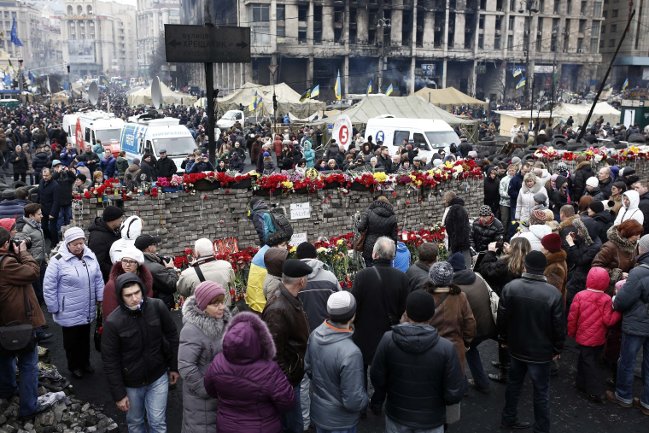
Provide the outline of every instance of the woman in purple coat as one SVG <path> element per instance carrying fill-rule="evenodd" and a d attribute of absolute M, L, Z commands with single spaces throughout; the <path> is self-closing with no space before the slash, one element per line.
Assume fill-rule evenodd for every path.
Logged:
<path fill-rule="evenodd" d="M 234 317 L 227 327 L 223 340 L 223 351 L 214 358 L 205 376 L 204 383 L 207 394 L 217 398 L 217 432 L 222 433 L 278 433 L 282 431 L 280 415 L 293 406 L 293 389 L 285 375 L 273 359 L 276 353 L 275 346 L 267 326 L 257 315 L 242 311 Z"/>

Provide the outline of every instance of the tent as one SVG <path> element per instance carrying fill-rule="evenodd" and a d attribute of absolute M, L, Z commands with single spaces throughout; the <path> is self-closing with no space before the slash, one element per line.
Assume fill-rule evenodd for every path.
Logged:
<path fill-rule="evenodd" d="M 197 99 L 192 95 L 173 91 L 167 86 L 164 83 L 160 82 L 160 86 L 162 95 L 162 102 L 166 105 L 175 104 L 189 106 L 193 104 Z M 146 105 L 152 105 L 151 92 L 151 85 L 147 88 L 144 88 L 130 92 L 127 96 L 128 104 L 131 106 Z"/>
<path fill-rule="evenodd" d="M 217 99 L 219 112 L 222 112 L 233 109 L 239 109 L 242 105 L 245 111 L 251 111 L 254 117 L 255 111 L 249 109 L 255 99 L 261 100 L 257 107 L 256 114 L 261 117 L 273 115 L 273 94 L 277 99 L 278 105 L 276 114 L 278 118 L 287 113 L 296 118 L 305 119 L 317 112 L 325 109 L 325 103 L 314 99 L 307 99 L 300 103 L 301 95 L 295 91 L 285 83 L 279 83 L 274 85 L 264 86 L 247 82 L 239 89 L 233 93 L 225 97 Z"/>
<path fill-rule="evenodd" d="M 366 124 L 368 119 L 384 115 L 389 115 L 398 118 L 439 119 L 444 120 L 452 126 L 463 124 L 463 125 L 476 123 L 472 120 L 466 120 L 456 116 L 434 105 L 427 102 L 420 97 L 413 95 L 401 97 L 397 97 L 381 95 L 368 95 L 355 105 L 339 113 L 349 116 L 353 124 Z M 333 118 L 329 118 L 317 123 L 331 122 Z"/>
<path fill-rule="evenodd" d="M 499 134 L 505 136 L 511 136 L 511 130 L 512 126 L 517 125 L 524 124 L 526 128 L 529 127 L 531 110 L 496 110 L 493 112 L 500 115 L 500 125 Z M 550 117 L 550 111 L 539 111 L 537 110 L 532 112 L 533 123 L 539 121 L 540 125 L 544 120 L 548 124 Z M 557 115 L 552 117 L 557 118 Z"/>
<path fill-rule="evenodd" d="M 559 119 L 566 120 L 571 116 L 572 116 L 576 126 L 581 126 L 586 118 L 590 109 L 592 104 L 573 104 L 563 103 L 554 109 L 553 117 Z M 590 120 L 591 123 L 595 122 L 601 115 L 604 119 L 604 121 L 614 125 L 620 122 L 620 118 L 621 112 L 606 102 L 600 102 L 596 104 Z"/>
<path fill-rule="evenodd" d="M 486 107 L 488 103 L 467 95 L 453 87 L 449 87 L 442 89 L 432 89 L 425 87 L 415 92 L 415 95 L 422 97 L 426 101 L 441 107 L 450 106 L 479 106 Z"/>

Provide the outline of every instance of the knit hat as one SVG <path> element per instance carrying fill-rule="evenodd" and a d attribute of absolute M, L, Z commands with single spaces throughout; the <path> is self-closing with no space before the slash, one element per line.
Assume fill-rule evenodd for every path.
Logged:
<path fill-rule="evenodd" d="M 55 158 L 52 162 L 52 167 L 57 167 L 55 166 L 60 165 L 63 163 L 60 160 L 56 159 Z"/>
<path fill-rule="evenodd" d="M 479 210 L 479 216 L 491 216 L 493 213 L 490 207 L 486 205 L 482 205 Z"/>
<path fill-rule="evenodd" d="M 200 238 L 195 242 L 194 249 L 195 254 L 199 257 L 212 256 L 214 255 L 214 251 L 212 243 L 209 239 L 205 238 Z"/>
<path fill-rule="evenodd" d="M 521 158 L 517 156 L 514 156 L 511 160 L 511 164 L 513 164 L 517 165 L 521 163 Z"/>
<path fill-rule="evenodd" d="M 264 152 L 263 155 L 264 159 L 266 157 L 270 157 L 270 153 L 268 152 Z"/>
<path fill-rule="evenodd" d="M 525 269 L 527 273 L 538 274 L 543 274 L 547 264 L 547 260 L 544 254 L 539 251 L 533 250 L 528 253 L 525 257 Z"/>
<path fill-rule="evenodd" d="M 540 204 L 544 204 L 546 201 L 546 195 L 543 195 L 545 194 L 539 192 L 533 195 L 533 199 L 536 203 Z"/>
<path fill-rule="evenodd" d="M 119 261 L 124 258 L 128 258 L 137 261 L 139 266 L 144 264 L 144 256 L 142 252 L 138 249 L 134 247 L 129 246 L 118 252 L 115 258 Z"/>
<path fill-rule="evenodd" d="M 327 312 L 330 320 L 337 323 L 347 323 L 354 315 L 356 311 L 356 301 L 354 296 L 348 291 L 343 290 L 341 291 L 337 291 L 330 295 L 327 301 Z"/>
<path fill-rule="evenodd" d="M 0 220 L 0 227 L 4 228 L 8 231 L 10 232 L 12 228 L 14 228 L 16 224 L 16 220 L 13 218 L 3 218 L 1 219 Z"/>
<path fill-rule="evenodd" d="M 64 233 L 64 242 L 66 245 L 74 241 L 75 240 L 83 238 L 85 239 L 85 234 L 83 230 L 79 227 L 69 227 Z"/>
<path fill-rule="evenodd" d="M 297 246 L 296 251 L 296 257 L 299 259 L 313 259 L 317 258 L 317 251 L 314 245 L 308 242 L 303 242 Z"/>
<path fill-rule="evenodd" d="M 447 259 L 447 263 L 451 264 L 453 271 L 456 272 L 466 269 L 466 265 L 464 256 L 461 252 L 457 252 L 453 254 Z"/>
<path fill-rule="evenodd" d="M 105 222 L 109 222 L 114 221 L 122 217 L 124 214 L 123 210 L 115 206 L 107 206 L 104 210 L 102 216 L 103 221 Z"/>
<path fill-rule="evenodd" d="M 599 185 L 599 179 L 598 181 L 597 177 L 589 177 L 586 181 L 586 186 L 590 186 L 594 188 L 598 187 Z"/>
<path fill-rule="evenodd" d="M 219 284 L 215 282 L 211 281 L 204 281 L 196 286 L 194 294 L 195 299 L 197 305 L 200 310 L 204 311 L 211 302 L 215 298 L 220 295 L 225 296 L 225 289 Z"/>
<path fill-rule="evenodd" d="M 600 201 L 592 201 L 589 206 L 589 209 L 596 213 L 596 214 L 601 212 L 604 211 L 604 204 Z"/>
<path fill-rule="evenodd" d="M 436 262 L 429 268 L 429 277 L 435 287 L 442 287 L 450 285 L 452 281 L 454 272 L 453 267 L 449 262 Z"/>
<path fill-rule="evenodd" d="M 607 289 L 609 285 L 610 281 L 609 275 L 608 271 L 604 268 L 600 267 L 592 267 L 589 271 L 587 275 L 586 288 L 603 291 Z"/>
<path fill-rule="evenodd" d="M 414 322 L 427 322 L 434 316 L 435 310 L 435 301 L 433 295 L 424 290 L 418 289 L 409 294 L 406 301 L 406 313 L 409 319 L 410 319 Z M 441 264 L 446 262 L 437 262 Z"/>
<path fill-rule="evenodd" d="M 649 251 L 649 234 L 646 234 L 640 238 L 638 242 L 638 250 L 643 252 L 644 253 Z"/>
<path fill-rule="evenodd" d="M 138 236 L 135 241 L 134 246 L 140 250 L 144 250 L 150 246 L 159 244 L 161 242 L 161 238 L 157 236 L 153 236 L 148 234 L 143 234 Z"/>
<path fill-rule="evenodd" d="M 544 224 L 546 220 L 546 215 L 544 211 L 539 209 L 535 209 L 537 210 L 532 210 L 530 213 L 529 224 L 532 225 Z"/>
<path fill-rule="evenodd" d="M 551 233 L 544 236 L 541 241 L 542 246 L 550 253 L 555 253 L 561 251 L 561 238 L 559 234 L 555 233 Z"/>
<path fill-rule="evenodd" d="M 469 157 L 467 158 L 472 158 L 474 159 L 478 157 L 478 155 L 477 151 L 473 150 L 471 151 L 469 151 L 467 155 Z"/>

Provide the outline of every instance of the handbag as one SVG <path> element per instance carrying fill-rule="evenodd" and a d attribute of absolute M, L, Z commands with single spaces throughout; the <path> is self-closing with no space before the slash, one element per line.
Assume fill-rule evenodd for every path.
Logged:
<path fill-rule="evenodd" d="M 36 343 L 32 321 L 32 312 L 31 305 L 28 299 L 26 291 L 23 288 L 24 305 L 26 316 L 29 322 L 27 324 L 14 321 L 0 327 L 0 351 L 6 354 L 14 354 L 34 348 L 35 341 Z M 0 256 L 0 267 L 6 255 Z"/>
<path fill-rule="evenodd" d="M 356 251 L 363 252 L 364 250 L 365 243 L 367 234 L 367 230 L 360 232 L 360 236 L 354 241 L 353 248 Z"/>
<path fill-rule="evenodd" d="M 489 304 L 490 310 L 494 323 L 497 323 L 497 317 L 500 297 L 498 295 L 490 286 L 486 280 L 480 274 L 476 272 L 476 274 L 485 284 L 487 288 L 488 292 Z"/>
<path fill-rule="evenodd" d="M 103 316 L 101 308 L 97 308 L 97 314 L 94 333 L 94 343 L 95 349 L 99 352 L 101 352 L 101 341 L 103 330 Z"/>

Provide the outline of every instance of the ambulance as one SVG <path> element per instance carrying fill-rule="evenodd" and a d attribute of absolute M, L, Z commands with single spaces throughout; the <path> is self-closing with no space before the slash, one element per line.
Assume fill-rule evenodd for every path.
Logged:
<path fill-rule="evenodd" d="M 75 145 L 81 153 L 87 144 L 91 145 L 93 149 L 99 140 L 105 149 L 109 149 L 116 156 L 119 152 L 119 141 L 122 129 L 125 123 L 122 119 L 115 117 L 114 113 L 109 113 L 99 110 L 92 110 L 92 111 L 72 113 L 64 115 L 62 125 L 67 135 L 67 142 Z"/>

